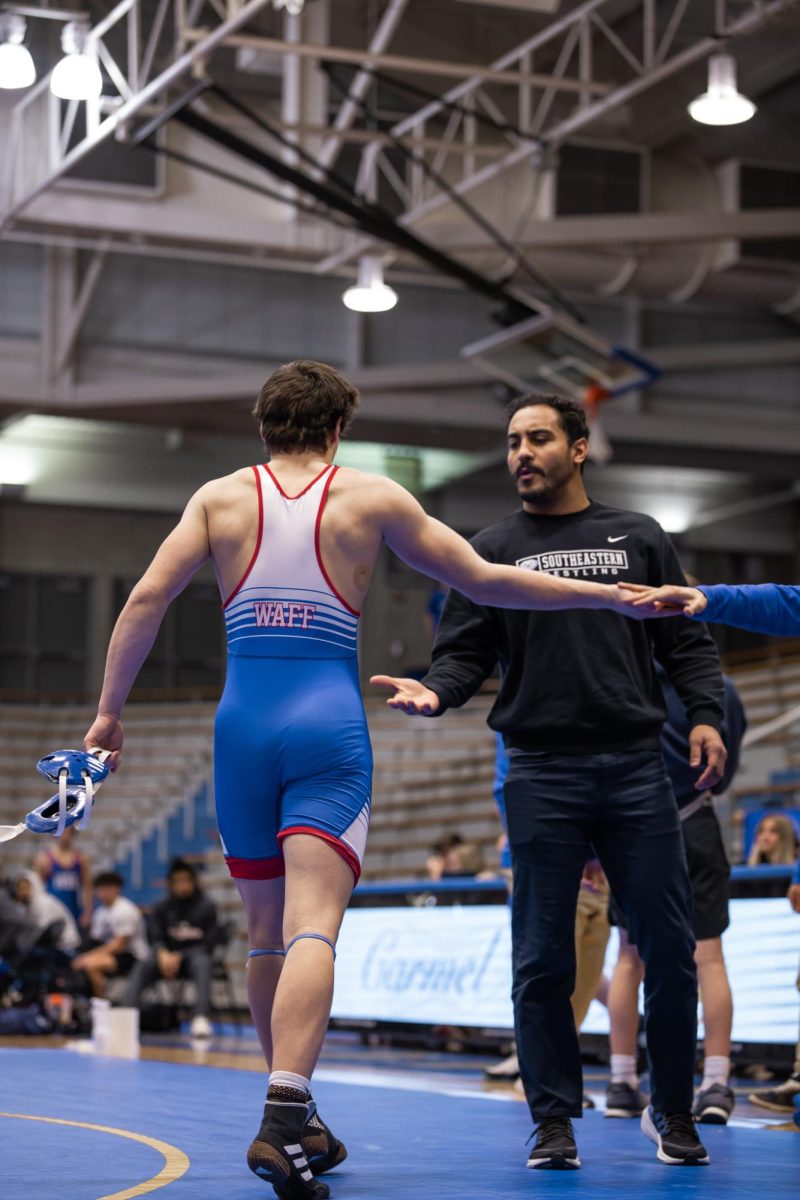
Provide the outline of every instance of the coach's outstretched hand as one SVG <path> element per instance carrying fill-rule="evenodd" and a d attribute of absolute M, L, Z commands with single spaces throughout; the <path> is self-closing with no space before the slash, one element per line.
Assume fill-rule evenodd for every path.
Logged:
<path fill-rule="evenodd" d="M 87 751 L 97 747 L 111 752 L 108 762 L 111 773 L 116 772 L 120 764 L 124 736 L 123 725 L 117 716 L 110 714 L 98 714 L 84 738 L 84 747 Z"/>
<path fill-rule="evenodd" d="M 399 709 L 410 715 L 433 716 L 441 706 L 439 696 L 416 679 L 391 677 L 384 675 L 375 675 L 369 680 L 372 685 L 393 689 L 394 693 L 387 701 L 388 706 Z"/>

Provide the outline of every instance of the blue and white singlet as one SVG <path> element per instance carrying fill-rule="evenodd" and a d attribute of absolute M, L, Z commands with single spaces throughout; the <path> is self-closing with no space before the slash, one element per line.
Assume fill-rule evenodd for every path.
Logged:
<path fill-rule="evenodd" d="M 337 468 L 328 466 L 298 496 L 288 497 L 267 465 L 254 466 L 259 509 L 257 544 L 244 576 L 224 604 L 228 646 L 227 680 L 215 721 L 215 788 L 218 823 L 229 871 L 236 878 L 271 879 L 284 873 L 280 842 L 292 833 L 310 833 L 328 842 L 359 877 L 369 826 L 372 756 L 358 676 L 357 639 L 359 614 L 335 591 L 320 554 L 320 530 L 327 494 Z"/>

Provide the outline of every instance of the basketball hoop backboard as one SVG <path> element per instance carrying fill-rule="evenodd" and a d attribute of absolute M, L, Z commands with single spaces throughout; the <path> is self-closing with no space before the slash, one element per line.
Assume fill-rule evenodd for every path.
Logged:
<path fill-rule="evenodd" d="M 582 402 L 612 397 L 653 382 L 660 372 L 653 364 L 621 346 L 615 346 L 562 314 L 546 313 L 526 320 L 463 348 L 461 354 L 483 371 L 520 392 L 533 391 L 556 392 Z"/>

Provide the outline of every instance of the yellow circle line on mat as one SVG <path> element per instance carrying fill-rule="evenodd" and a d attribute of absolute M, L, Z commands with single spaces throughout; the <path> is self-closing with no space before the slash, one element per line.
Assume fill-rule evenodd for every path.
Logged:
<path fill-rule="evenodd" d="M 0 1118 L 8 1118 L 42 1122 L 84 1129 L 113 1135 L 139 1142 L 156 1150 L 164 1156 L 165 1164 L 159 1173 L 145 1181 L 130 1188 L 102 1196 L 97 1200 L 130 1200 L 161 1188 L 183 1176 L 190 1166 L 190 1160 L 182 1150 L 164 1141 L 131 1131 L 84 1122 L 16 1113 L 0 1112 Z"/>

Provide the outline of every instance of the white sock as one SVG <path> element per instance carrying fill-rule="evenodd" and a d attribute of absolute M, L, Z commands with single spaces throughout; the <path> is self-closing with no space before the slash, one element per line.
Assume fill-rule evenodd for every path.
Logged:
<path fill-rule="evenodd" d="M 268 1081 L 268 1087 L 276 1086 L 289 1087 L 304 1092 L 306 1096 L 310 1095 L 310 1080 L 298 1074 L 287 1071 L 273 1071 L 270 1075 Z"/>
<path fill-rule="evenodd" d="M 705 1058 L 703 1078 L 699 1089 L 703 1091 L 716 1084 L 727 1086 L 731 1069 L 730 1058 L 725 1056 L 709 1056 Z"/>
<path fill-rule="evenodd" d="M 636 1055 L 611 1054 L 611 1083 L 626 1083 L 634 1088 L 638 1088 L 638 1077 L 636 1069 Z"/>

